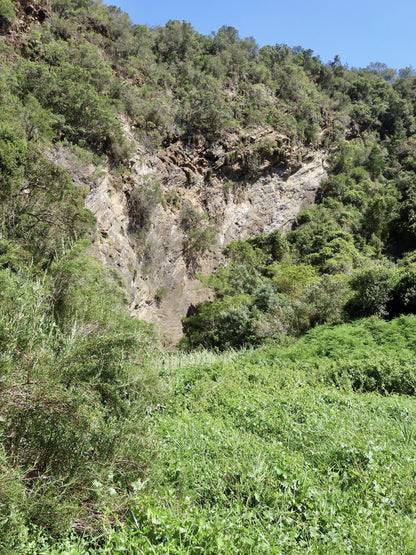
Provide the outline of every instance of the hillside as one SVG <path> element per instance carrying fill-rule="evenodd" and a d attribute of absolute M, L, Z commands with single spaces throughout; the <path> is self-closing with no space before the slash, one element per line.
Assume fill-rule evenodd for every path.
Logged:
<path fill-rule="evenodd" d="M 416 313 L 415 218 L 416 74 L 410 67 L 396 71 L 381 64 L 349 70 L 336 58 L 326 65 L 310 50 L 279 44 L 262 48 L 226 25 L 210 36 L 199 35 L 188 22 L 171 21 L 161 28 L 133 24 L 123 11 L 92 0 L 0 0 L 0 343 L 0 547 L 6 553 L 122 552 L 164 553 L 273 552 L 414 552 L 412 474 L 414 454 L 414 317 Z M 176 343 L 177 354 L 167 352 Z"/>
<path fill-rule="evenodd" d="M 212 296 L 197 286 L 195 275 L 199 270 L 208 275 L 223 261 L 222 250 L 229 242 L 280 229 L 287 232 L 294 224 L 297 212 L 308 207 L 319 196 L 327 222 L 315 243 L 302 235 L 304 253 L 296 245 L 295 259 L 326 259 L 314 264 L 322 273 L 342 273 L 363 265 L 363 258 L 378 261 L 385 252 L 396 257 L 413 249 L 413 192 L 414 74 L 410 68 L 396 72 L 378 64 L 364 70 L 347 70 L 337 61 L 324 65 L 312 51 L 278 44 L 259 49 L 253 39 L 241 39 L 235 29 L 223 26 L 213 37 L 200 36 L 187 22 L 170 21 L 163 29 L 131 24 L 128 16 L 117 9 L 87 2 L 15 3 L 4 0 L 2 70 L 5 135 L 12 158 L 4 163 L 4 178 L 10 181 L 24 162 L 20 148 L 34 149 L 66 171 L 97 218 L 93 250 L 105 264 L 123 274 L 131 314 L 156 324 L 156 329 L 173 342 L 181 337 L 181 320 L 191 306 Z M 27 248 L 25 234 L 30 222 L 21 229 L 17 224 L 7 232 Z M 318 189 L 330 170 L 333 176 L 318 193 Z M 75 221 L 69 234 L 83 233 Z M 42 226 L 34 212 L 34 229 Z M 322 228 L 322 216 L 315 214 Z"/>

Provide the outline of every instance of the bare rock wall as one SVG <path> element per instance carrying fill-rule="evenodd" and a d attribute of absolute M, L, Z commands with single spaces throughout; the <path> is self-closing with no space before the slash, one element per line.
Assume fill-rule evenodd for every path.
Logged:
<path fill-rule="evenodd" d="M 312 152 L 298 169 L 288 176 L 280 169 L 272 167 L 256 179 L 245 182 L 241 180 L 228 188 L 219 180 L 208 186 L 202 178 L 190 186 L 185 173 L 173 164 L 167 164 L 160 160 L 146 160 L 146 156 L 138 155 L 132 163 L 133 183 L 124 184 L 120 191 L 113 186 L 108 176 L 92 189 L 87 198 L 87 206 L 97 217 L 98 234 L 93 248 L 104 263 L 116 267 L 124 277 L 130 300 L 131 313 L 139 318 L 154 323 L 156 330 L 165 336 L 169 342 L 176 342 L 182 335 L 181 318 L 185 316 L 190 305 L 209 299 L 210 292 L 202 288 L 195 276 L 195 272 L 210 273 L 222 260 L 222 248 L 235 239 L 243 240 L 263 232 L 268 233 L 276 229 L 286 231 L 291 228 L 298 212 L 312 204 L 320 183 L 326 176 L 325 157 L 322 152 Z M 207 213 L 216 224 L 217 236 L 216 244 L 209 251 L 193 257 L 191 264 L 184 249 L 184 232 L 181 226 L 180 209 L 159 202 L 152 212 L 150 227 L 138 235 L 128 232 L 131 225 L 128 207 L 127 194 L 134 185 L 134 180 L 144 175 L 154 175 L 163 185 L 164 192 L 175 190 L 182 206 L 186 202 L 191 203 L 198 211 Z"/>
<path fill-rule="evenodd" d="M 124 276 L 131 314 L 154 324 L 157 331 L 170 343 L 176 342 L 182 335 L 182 320 L 190 306 L 210 298 L 210 291 L 203 288 L 195 276 L 196 272 L 209 273 L 223 260 L 222 249 L 233 240 L 243 240 L 263 232 L 268 233 L 276 229 L 284 231 L 290 230 L 299 211 L 313 204 L 321 181 L 327 176 L 325 152 L 317 150 L 298 152 L 286 150 L 286 156 L 272 154 L 254 169 L 244 166 L 248 150 L 264 138 L 264 133 L 246 138 L 246 146 L 235 149 L 236 138 L 209 148 L 204 144 L 185 145 L 180 143 L 174 144 L 154 155 L 138 144 L 136 155 L 131 159 L 129 171 L 118 177 L 108 169 L 97 178 L 97 169 L 92 165 L 76 168 L 67 152 L 58 149 L 50 153 L 51 158 L 71 173 L 73 180 L 81 185 L 89 184 L 90 191 L 85 203 L 97 218 L 97 230 L 92 249 L 95 254 L 104 264 L 117 269 Z M 188 250 L 182 219 L 182 210 L 185 205 L 191 206 L 215 225 L 216 242 L 209 250 L 193 253 Z M 135 191 L 148 182 L 156 183 L 161 197 L 147 199 L 148 221 L 138 226 L 131 208 L 131 201 Z M 282 143 L 281 137 L 268 133 L 268 139 Z M 231 149 L 234 155 L 231 163 L 227 154 Z"/>

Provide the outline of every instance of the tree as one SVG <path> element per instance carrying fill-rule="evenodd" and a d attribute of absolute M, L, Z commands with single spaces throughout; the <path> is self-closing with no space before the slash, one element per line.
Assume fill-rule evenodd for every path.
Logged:
<path fill-rule="evenodd" d="M 393 298 L 394 289 L 398 280 L 397 272 L 392 269 L 380 266 L 376 266 L 358 271 L 351 279 L 349 283 L 354 293 L 350 300 L 346 303 L 345 310 L 350 317 L 355 318 L 368 317 L 374 315 L 384 317 L 389 316 L 389 306 Z"/>
<path fill-rule="evenodd" d="M 0 210 L 3 218 L 3 232 L 5 236 L 16 241 L 30 251 L 36 261 L 50 261 L 60 252 L 65 243 L 83 235 L 90 230 L 95 218 L 84 206 L 84 192 L 73 184 L 67 172 L 63 170 L 40 154 L 37 150 L 33 149 L 27 156 L 24 168 L 24 175 L 19 183 L 9 196 L 5 198 Z"/>
<path fill-rule="evenodd" d="M 52 0 L 51 5 L 53 10 L 57 13 L 59 17 L 67 17 L 67 18 L 75 12 L 82 10 L 86 10 L 93 5 L 93 0 Z"/>

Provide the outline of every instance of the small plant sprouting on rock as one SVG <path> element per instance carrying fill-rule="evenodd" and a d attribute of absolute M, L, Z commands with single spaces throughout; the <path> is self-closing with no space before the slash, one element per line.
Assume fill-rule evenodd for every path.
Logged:
<path fill-rule="evenodd" d="M 167 295 L 168 293 L 168 289 L 164 286 L 159 286 L 156 290 L 154 294 L 154 298 L 158 306 Z"/>
<path fill-rule="evenodd" d="M 130 221 L 130 231 L 132 232 L 147 229 L 150 225 L 152 213 L 156 206 L 163 201 L 163 196 L 161 186 L 158 180 L 152 175 L 147 175 L 142 177 L 140 183 L 134 187 L 129 197 L 128 202 Z"/>
<path fill-rule="evenodd" d="M 184 250 L 190 252 L 202 254 L 208 250 L 216 243 L 216 229 L 214 224 L 206 213 L 200 212 L 191 202 L 187 202 L 183 205 L 180 216 L 180 220 L 181 226 L 184 232 Z"/>
<path fill-rule="evenodd" d="M 177 190 L 176 189 L 172 189 L 164 192 L 163 201 L 164 206 L 165 210 L 167 205 L 168 206 L 173 210 L 175 210 L 179 209 L 180 205 L 180 196 Z"/>

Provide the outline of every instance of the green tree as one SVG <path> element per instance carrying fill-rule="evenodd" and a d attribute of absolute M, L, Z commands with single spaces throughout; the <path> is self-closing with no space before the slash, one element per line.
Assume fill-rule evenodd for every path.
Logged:
<path fill-rule="evenodd" d="M 348 315 L 353 318 L 369 317 L 374 315 L 384 317 L 389 316 L 389 306 L 393 298 L 394 290 L 398 280 L 398 274 L 393 269 L 375 266 L 358 271 L 352 277 L 349 284 L 353 291 L 353 295 L 345 305 L 345 309 Z"/>
<path fill-rule="evenodd" d="M 74 185 L 69 177 L 68 173 L 44 157 L 36 149 L 32 150 L 25 161 L 23 178 L 20 183 L 4 201 L 1 208 L 3 234 L 10 239 L 14 239 L 31 253 L 36 261 L 49 261 L 60 252 L 67 242 L 83 235 L 91 229 L 94 219 L 92 215 L 84 206 L 84 191 Z"/>

